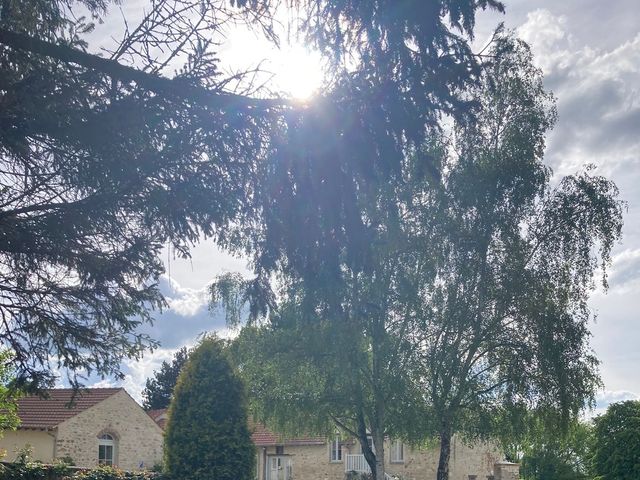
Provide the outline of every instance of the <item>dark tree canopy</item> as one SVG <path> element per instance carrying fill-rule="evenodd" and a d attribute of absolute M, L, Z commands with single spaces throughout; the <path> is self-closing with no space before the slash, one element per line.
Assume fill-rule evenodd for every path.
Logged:
<path fill-rule="evenodd" d="M 244 385 L 234 372 L 227 358 L 222 340 L 208 336 L 194 349 L 180 375 L 169 411 L 165 437 L 165 467 L 171 478 L 183 480 L 252 480 L 255 468 L 255 449 L 249 430 Z"/>
<path fill-rule="evenodd" d="M 341 266 L 356 271 L 366 271 L 371 261 L 371 247 L 376 235 L 376 215 L 398 215 L 394 202 L 379 203 L 380 190 L 392 182 L 402 183 L 402 166 L 408 154 L 418 155 L 424 142 L 436 131 L 443 112 L 461 118 L 471 113 L 475 104 L 461 93 L 479 78 L 481 59 L 472 54 L 469 44 L 478 10 L 488 8 L 502 10 L 502 3 L 495 1 L 451 1 L 445 0 L 407 1 L 295 0 L 298 32 L 333 59 L 332 81 L 325 96 L 304 109 L 291 111 L 285 116 L 286 128 L 282 135 L 273 138 L 272 155 L 263 172 L 264 189 L 256 199 L 263 218 L 252 248 L 258 273 L 286 269 L 316 284 L 315 295 L 337 307 L 340 302 L 338 290 L 343 280 Z M 432 175 L 438 174 L 434 159 L 427 155 L 419 155 L 420 168 Z"/>
<path fill-rule="evenodd" d="M 262 299 L 270 303 L 268 276 L 282 267 L 326 287 L 316 295 L 335 305 L 340 304 L 332 286 L 341 284 L 340 264 L 346 261 L 353 271 L 366 271 L 376 224 L 367 220 L 369 206 L 394 213 L 393 203 L 377 205 L 377 191 L 389 181 L 400 181 L 402 159 L 423 143 L 443 112 L 461 116 L 473 104 L 458 94 L 479 75 L 478 63 L 468 46 L 478 9 L 503 7 L 495 0 L 438 0 L 402 2 L 372 1 L 302 0 L 286 4 L 303 18 L 291 27 L 334 58 L 332 81 L 324 98 L 311 106 L 295 107 L 279 99 L 256 99 L 250 86 L 239 92 L 237 78 L 223 78 L 215 50 L 225 29 L 246 23 L 264 32 L 268 41 L 278 41 L 271 24 L 276 1 L 160 0 L 153 2 L 139 25 L 129 25 L 120 42 L 100 57 L 84 39 L 92 27 L 73 12 L 78 5 L 88 8 L 93 21 L 103 18 L 111 2 L 104 0 L 65 1 L 7 0 L 0 6 L 0 265 L 1 342 L 13 351 L 18 380 L 36 385 L 52 383 L 54 369 L 70 372 L 74 385 L 91 373 L 118 376 L 121 358 L 138 356 L 154 342 L 136 330 L 140 323 L 152 320 L 150 311 L 164 304 L 155 282 L 163 270 L 157 254 L 167 242 L 187 256 L 189 245 L 203 236 L 213 237 L 221 246 L 253 255 L 257 275 L 254 290 L 263 290 Z M 433 158 L 424 155 L 421 168 L 434 171 Z"/>
<path fill-rule="evenodd" d="M 146 386 L 142 393 L 143 399 L 143 409 L 150 410 L 168 408 L 172 398 L 174 389 L 178 379 L 180 372 L 187 361 L 189 353 L 186 347 L 183 347 L 175 353 L 171 363 L 163 361 L 159 371 L 154 371 L 153 377 L 146 380 Z"/>
<path fill-rule="evenodd" d="M 165 305 L 156 285 L 163 268 L 158 256 L 162 247 L 170 242 L 180 253 L 203 235 L 223 237 L 226 226 L 237 217 L 255 182 L 255 161 L 262 144 L 266 114 L 252 112 L 241 106 L 230 107 L 228 103 L 196 102 L 150 84 L 120 75 L 116 64 L 83 64 L 81 24 L 65 16 L 64 2 L 3 1 L 0 22 L 3 45 L 0 49 L 0 164 L 0 311 L 2 318 L 0 341 L 13 352 L 17 378 L 40 385 L 52 382 L 52 368 L 69 372 L 73 384 L 89 373 L 118 375 L 122 357 L 136 357 L 155 342 L 136 331 L 141 322 L 151 321 L 151 310 Z M 171 85 L 206 92 L 212 100 L 222 97 L 215 91 L 221 88 L 209 51 L 203 47 L 194 53 Z M 146 27 L 126 38 L 114 58 L 134 58 L 156 31 Z M 33 53 L 28 35 L 49 41 L 41 52 Z M 187 54 L 189 43 L 168 50 L 168 58 Z M 81 61 L 68 60 L 62 53 L 80 54 Z M 143 79 L 163 79 L 140 70 Z M 100 12 L 101 2 L 85 2 Z M 10 29 L 19 37 L 3 34 Z"/>
<path fill-rule="evenodd" d="M 593 473 L 598 480 L 630 480 L 640 478 L 640 401 L 628 401 L 611 404 L 605 413 L 595 419 L 594 437 L 592 457 L 593 465 Z"/>

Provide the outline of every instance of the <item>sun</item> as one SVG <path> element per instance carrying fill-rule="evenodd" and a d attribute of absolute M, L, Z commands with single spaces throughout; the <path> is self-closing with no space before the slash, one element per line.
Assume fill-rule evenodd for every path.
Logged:
<path fill-rule="evenodd" d="M 228 72 L 239 72 L 257 69 L 257 76 L 251 79 L 254 85 L 261 85 L 265 87 L 271 92 L 302 101 L 307 101 L 320 92 L 323 85 L 326 61 L 319 52 L 310 48 L 299 41 L 290 39 L 283 41 L 279 47 L 269 43 L 247 30 L 239 30 L 228 37 L 220 53 L 222 63 Z"/>
<path fill-rule="evenodd" d="M 312 51 L 300 45 L 288 45 L 277 51 L 271 61 L 274 85 L 276 89 L 293 98 L 299 100 L 307 100 L 318 94 L 323 82 L 324 73 L 322 58 L 318 52 Z"/>

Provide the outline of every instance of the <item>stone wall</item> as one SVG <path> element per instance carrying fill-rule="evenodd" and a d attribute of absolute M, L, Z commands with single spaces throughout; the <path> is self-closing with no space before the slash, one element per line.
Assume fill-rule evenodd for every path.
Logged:
<path fill-rule="evenodd" d="M 519 465 L 514 463 L 506 462 L 505 461 L 496 463 L 496 471 L 495 480 L 519 480 Z"/>
<path fill-rule="evenodd" d="M 54 457 L 54 452 L 55 432 L 42 430 L 28 429 L 20 429 L 15 431 L 6 431 L 2 432 L 2 438 L 0 438 L 0 450 L 5 451 L 5 456 L 1 457 L 3 461 L 14 462 L 19 452 L 24 449 L 29 444 L 32 449 L 32 459 L 46 463 L 50 463 Z"/>
<path fill-rule="evenodd" d="M 143 468 L 149 468 L 162 461 L 163 431 L 126 392 L 122 390 L 101 402 L 67 420 L 59 425 L 54 454 L 56 458 L 70 456 L 78 466 L 89 467 L 96 466 L 98 461 L 98 437 L 106 432 L 116 438 L 115 463 L 121 468 L 127 470 L 137 470 Z"/>

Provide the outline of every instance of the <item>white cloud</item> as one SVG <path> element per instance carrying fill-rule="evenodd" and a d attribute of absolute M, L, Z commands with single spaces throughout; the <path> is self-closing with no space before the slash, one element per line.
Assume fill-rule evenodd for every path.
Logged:
<path fill-rule="evenodd" d="M 102 388 L 123 387 L 137 402 L 142 403 L 142 393 L 147 379 L 153 376 L 154 371 L 159 370 L 163 361 L 171 362 L 175 353 L 179 349 L 158 349 L 152 352 L 148 352 L 140 360 L 130 359 L 123 361 L 122 368 L 124 375 L 124 379 L 120 380 L 109 378 L 97 380 L 93 382 L 88 382 L 88 386 L 95 388 Z M 193 344 L 187 344 L 188 348 Z"/>
<path fill-rule="evenodd" d="M 543 9 L 537 9 L 527 14 L 527 21 L 517 29 L 517 35 L 531 45 L 535 56 L 535 60 L 538 66 L 546 73 L 557 65 L 562 63 L 567 56 L 568 52 L 567 48 L 559 48 L 560 45 L 565 46 L 569 43 L 570 37 L 567 33 L 566 26 L 567 20 L 565 16 L 554 16 L 549 10 Z"/>
<path fill-rule="evenodd" d="M 633 290 L 640 290 L 640 248 L 634 249 L 626 249 L 620 252 L 613 257 L 609 278 L 609 284 L 612 291 L 624 293 Z"/>
<path fill-rule="evenodd" d="M 142 402 L 142 394 L 147 378 L 153 377 L 153 372 L 159 370 L 163 361 L 171 362 L 174 354 L 177 349 L 159 349 L 155 351 L 147 354 L 139 360 L 126 360 L 123 364 L 125 372 L 125 379 L 118 385 L 124 387 L 131 396 L 140 403 Z"/>
<path fill-rule="evenodd" d="M 103 379 L 101 380 L 91 384 L 91 388 L 112 388 L 118 386 L 116 381 L 115 381 L 111 379 Z"/>
<path fill-rule="evenodd" d="M 148 352 L 140 359 L 127 359 L 122 362 L 122 370 L 125 376 L 123 380 L 101 379 L 94 377 L 87 382 L 89 386 L 98 387 L 123 386 L 137 402 L 142 402 L 142 391 L 145 385 L 146 379 L 151 377 L 154 371 L 159 369 L 163 361 L 171 361 L 175 352 L 183 346 L 192 347 L 203 332 L 215 332 L 223 338 L 232 338 L 236 332 L 227 328 L 221 312 L 210 312 L 208 308 L 207 287 L 203 285 L 202 289 L 185 288 L 176 280 L 165 275 L 160 278 L 160 290 L 166 298 L 169 307 L 161 312 L 156 312 L 153 325 L 144 324 L 140 329 L 141 333 L 146 333 L 156 340 L 160 342 L 160 347 L 152 352 Z"/>
<path fill-rule="evenodd" d="M 635 368 L 640 357 L 637 346 L 640 341 L 640 326 L 637 320 L 637 299 L 640 292 L 640 134 L 640 36 L 636 26 L 629 30 L 628 19 L 634 17 L 628 1 L 625 8 L 603 7 L 600 2 L 541 2 L 545 8 L 527 12 L 528 4 L 520 3 L 522 25 L 516 30 L 519 36 L 530 43 L 538 64 L 545 72 L 545 86 L 553 91 L 558 100 L 558 123 L 548 137 L 546 160 L 558 176 L 575 173 L 587 164 L 597 165 L 596 173 L 612 179 L 620 189 L 620 198 L 628 202 L 623 231 L 623 243 L 615 247 L 609 278 L 610 289 L 606 296 L 599 292 L 590 301 L 599 318 L 592 327 L 594 348 L 601 361 L 602 377 L 608 390 L 599 397 L 597 413 L 601 413 L 613 399 L 636 398 L 640 388 L 640 381 Z M 603 38 L 602 29 L 610 29 L 620 27 Z M 598 12 L 594 18 L 586 12 Z"/>
<path fill-rule="evenodd" d="M 200 289 L 185 288 L 180 286 L 178 282 L 163 274 L 160 285 L 161 290 L 168 304 L 170 309 L 180 316 L 192 317 L 203 311 L 208 305 L 207 292 L 206 286 Z"/>
<path fill-rule="evenodd" d="M 596 49 L 583 45 L 579 47 L 568 32 L 572 26 L 565 16 L 555 16 L 548 10 L 537 10 L 528 14 L 526 22 L 517 30 L 520 37 L 532 44 L 536 61 L 545 73 L 547 86 L 553 90 L 558 99 L 559 123 L 549 137 L 548 160 L 561 174 L 572 173 L 587 163 L 592 163 L 600 166 L 601 172 L 610 175 L 622 167 L 628 171 L 630 164 L 638 165 L 640 154 L 640 139 L 637 134 L 640 118 L 640 34 L 609 50 Z"/>
<path fill-rule="evenodd" d="M 592 418 L 598 415 L 605 413 L 607 409 L 611 404 L 628 400 L 640 400 L 640 395 L 636 393 L 624 390 L 604 390 L 596 396 L 596 405 L 595 409 L 586 413 L 586 418 Z"/>

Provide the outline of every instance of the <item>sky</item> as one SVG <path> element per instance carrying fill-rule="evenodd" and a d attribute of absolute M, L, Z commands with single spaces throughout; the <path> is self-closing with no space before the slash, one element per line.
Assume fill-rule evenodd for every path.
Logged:
<path fill-rule="evenodd" d="M 591 344 L 601 362 L 600 371 L 605 386 L 598 396 L 597 414 L 612 402 L 627 399 L 640 399 L 640 324 L 637 320 L 640 294 L 640 13 L 636 0 L 505 0 L 506 13 L 484 12 L 479 16 L 474 44 L 480 49 L 500 21 L 531 45 L 538 65 L 544 72 L 546 85 L 556 96 L 559 116 L 557 124 L 547 139 L 545 161 L 553 170 L 556 177 L 577 172 L 589 164 L 596 165 L 596 172 L 608 177 L 618 184 L 621 198 L 627 202 L 622 242 L 615 247 L 607 292 L 595 291 L 590 302 L 597 320 L 591 325 Z M 194 247 L 190 261 L 176 258 L 168 251 L 162 256 L 168 271 L 160 282 L 170 308 L 156 315 L 154 327 L 145 327 L 162 345 L 139 362 L 124 362 L 125 381 L 118 383 L 110 379 L 100 380 L 97 385 L 121 384 L 138 400 L 146 379 L 182 345 L 192 345 L 201 332 L 215 330 L 227 334 L 220 312 L 209 312 L 205 286 L 219 273 L 231 271 L 246 271 L 246 262 L 222 253 L 210 242 L 205 241 Z M 279 89 L 289 91 L 298 97 L 312 94 L 321 74 L 319 57 L 299 45 L 285 45 L 282 51 L 271 51 L 252 35 L 239 34 L 230 36 L 221 57 L 233 58 L 241 66 L 250 66 L 267 59 L 264 66 L 273 72 Z M 117 28 L 118 20 L 112 16 L 96 32 L 106 40 Z M 127 16 L 139 15 L 142 0 L 135 0 L 127 4 Z"/>

